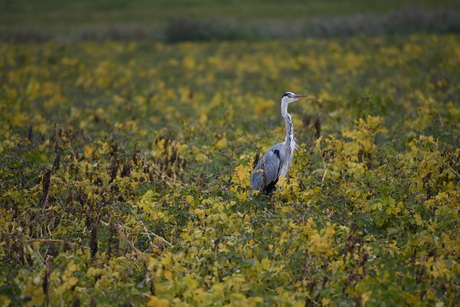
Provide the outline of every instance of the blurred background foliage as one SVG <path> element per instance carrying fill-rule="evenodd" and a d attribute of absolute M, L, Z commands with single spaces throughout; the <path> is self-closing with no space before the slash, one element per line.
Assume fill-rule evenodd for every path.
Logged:
<path fill-rule="evenodd" d="M 144 0 L 128 1 L 119 0 L 113 1 L 102 0 L 92 1 L 65 1 L 49 0 L 40 2 L 24 0 L 0 0 L 0 39 L 18 41 L 55 39 L 60 40 L 78 39 L 115 40 L 131 40 L 146 39 L 166 42 L 216 40 L 255 40 L 276 39 L 344 37 L 361 34 L 374 36 L 388 34 L 408 34 L 417 32 L 442 33 L 460 33 L 460 4 L 458 0 L 424 1 L 409 1 L 379 0 L 370 2 L 361 0 L 347 1 L 330 0 L 326 1 L 312 0 L 282 1 L 278 0 L 224 1 L 205 0 L 197 1 L 172 0 L 148 1 Z"/>

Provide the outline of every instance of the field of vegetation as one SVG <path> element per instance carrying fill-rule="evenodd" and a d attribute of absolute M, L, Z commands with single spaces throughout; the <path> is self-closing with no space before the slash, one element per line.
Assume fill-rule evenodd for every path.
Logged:
<path fill-rule="evenodd" d="M 56 42 L 2 43 L 0 49 L 0 306 L 54 306 L 191 306 L 196 305 L 279 306 L 452 306 L 460 300 L 460 213 L 460 38 L 455 35 L 416 35 L 367 38 L 361 35 L 350 39 L 312 39 L 293 41 L 180 43 L 171 45 L 152 42 Z M 289 105 L 299 146 L 290 174 L 271 198 L 249 191 L 249 179 L 255 157 L 285 137 L 278 102 L 285 91 L 308 94 L 312 98 Z"/>

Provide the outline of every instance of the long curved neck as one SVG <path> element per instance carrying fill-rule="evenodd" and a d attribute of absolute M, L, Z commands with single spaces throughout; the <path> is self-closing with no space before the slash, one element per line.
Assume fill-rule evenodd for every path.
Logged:
<path fill-rule="evenodd" d="M 281 105 L 281 112 L 282 116 L 284 119 L 286 128 L 286 132 L 285 143 L 291 143 L 292 141 L 295 142 L 294 137 L 294 129 L 291 117 L 289 113 L 287 111 L 288 103 L 282 102 Z"/>

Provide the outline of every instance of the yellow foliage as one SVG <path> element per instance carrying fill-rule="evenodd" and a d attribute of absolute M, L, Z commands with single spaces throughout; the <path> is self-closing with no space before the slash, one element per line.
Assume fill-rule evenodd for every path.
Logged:
<path fill-rule="evenodd" d="M 192 204 L 194 201 L 194 197 L 190 195 L 187 195 L 186 198 L 186 200 L 188 204 Z"/>
<path fill-rule="evenodd" d="M 6 307 L 10 306 L 11 302 L 11 301 L 7 296 L 1 295 L 0 296 L 0 301 L 2 305 L 0 306 L 5 307 Z"/>
<path fill-rule="evenodd" d="M 218 149 L 223 149 L 227 147 L 227 139 L 226 137 L 222 137 L 222 138 L 218 140 L 215 144 L 215 147 Z"/>
<path fill-rule="evenodd" d="M 168 307 L 170 304 L 168 300 L 164 299 L 160 299 L 155 296 L 151 296 L 149 300 L 146 304 L 146 306 L 153 307 Z"/>
<path fill-rule="evenodd" d="M 460 111 L 457 103 L 460 40 L 454 35 L 413 35 L 388 39 L 384 37 L 262 42 L 228 42 L 169 44 L 146 42 L 89 42 L 1 43 L 0 48 L 1 86 L 0 167 L 0 259 L 15 269 L 0 269 L 0 283 L 6 284 L 0 298 L 4 305 L 68 305 L 77 304 L 173 306 L 229 306 L 380 305 L 455 304 L 458 296 L 459 252 L 459 155 L 458 143 Z M 280 180 L 272 196 L 248 190 L 255 150 L 282 140 L 284 130 L 279 113 L 279 97 L 286 89 L 317 97 L 290 105 L 299 146 L 288 178 Z"/>
<path fill-rule="evenodd" d="M 265 115 L 266 112 L 267 114 L 267 111 L 273 111 L 275 104 L 276 103 L 272 100 L 267 100 L 261 97 L 256 97 L 255 100 L 254 108 L 253 112 L 254 116 L 258 116 L 259 117 Z"/>
<path fill-rule="evenodd" d="M 172 281 L 173 280 L 173 276 L 171 271 L 167 270 L 166 270 L 162 273 L 164 273 L 164 277 L 169 281 Z"/>
<path fill-rule="evenodd" d="M 84 148 L 84 154 L 85 158 L 90 159 L 91 159 L 95 151 L 95 146 L 94 148 L 93 144 L 88 144 L 90 145 L 85 145 Z"/>
<path fill-rule="evenodd" d="M 242 164 L 238 164 L 234 169 L 233 175 L 232 178 L 236 185 L 243 186 L 245 186 L 248 182 L 248 175 L 250 174 L 251 170 L 249 167 Z"/>
<path fill-rule="evenodd" d="M 312 232 L 314 233 L 310 236 L 309 243 L 309 249 L 314 253 L 323 254 L 330 257 L 333 253 L 333 249 L 331 248 L 333 239 L 333 235 L 335 234 L 335 230 L 332 225 L 328 222 L 325 229 L 322 229 L 320 233 L 319 233 L 314 230 Z"/>

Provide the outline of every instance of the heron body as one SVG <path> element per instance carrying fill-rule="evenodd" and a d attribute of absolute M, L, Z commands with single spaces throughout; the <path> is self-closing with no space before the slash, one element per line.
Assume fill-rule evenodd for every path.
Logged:
<path fill-rule="evenodd" d="M 286 130 L 286 135 L 284 141 L 273 146 L 266 152 L 258 162 L 251 176 L 251 188 L 257 190 L 263 191 L 270 194 L 274 189 L 279 177 L 286 177 L 287 174 L 292 162 L 294 152 L 297 147 L 296 141 L 294 135 L 294 129 L 291 117 L 287 110 L 289 104 L 303 97 L 307 97 L 307 95 L 298 95 L 291 92 L 287 92 L 282 96 L 281 103 L 281 113 L 285 122 Z"/>

